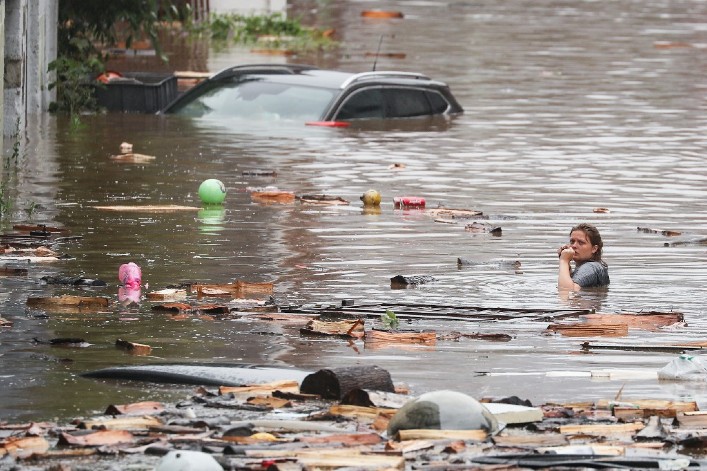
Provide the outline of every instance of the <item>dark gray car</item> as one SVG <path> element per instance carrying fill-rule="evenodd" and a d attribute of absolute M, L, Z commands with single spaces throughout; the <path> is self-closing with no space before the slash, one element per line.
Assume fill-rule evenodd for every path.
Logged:
<path fill-rule="evenodd" d="M 174 114 L 197 117 L 233 117 L 262 120 L 291 120 L 309 122 L 331 123 L 361 119 L 387 119 L 459 114 L 464 111 L 453 96 L 447 84 L 417 73 L 389 71 L 377 71 L 354 73 L 326 70 L 304 65 L 263 65 L 255 64 L 231 67 L 216 74 L 187 91 L 162 110 L 163 114 Z"/>

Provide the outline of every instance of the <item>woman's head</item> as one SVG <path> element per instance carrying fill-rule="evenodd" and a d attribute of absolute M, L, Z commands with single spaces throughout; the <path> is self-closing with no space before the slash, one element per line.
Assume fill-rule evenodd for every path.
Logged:
<path fill-rule="evenodd" d="M 570 232 L 570 246 L 575 251 L 574 262 L 582 262 L 590 260 L 597 261 L 601 261 L 603 244 L 601 236 L 597 228 L 590 224 L 584 222 L 573 227 Z"/>

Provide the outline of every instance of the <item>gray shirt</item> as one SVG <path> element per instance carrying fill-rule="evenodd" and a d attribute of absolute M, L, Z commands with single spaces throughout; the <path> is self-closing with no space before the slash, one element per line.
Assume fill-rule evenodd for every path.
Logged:
<path fill-rule="evenodd" d="M 608 285 L 610 282 L 607 263 L 595 261 L 587 261 L 577 266 L 571 274 L 572 281 L 583 288 L 590 287 L 599 287 Z"/>

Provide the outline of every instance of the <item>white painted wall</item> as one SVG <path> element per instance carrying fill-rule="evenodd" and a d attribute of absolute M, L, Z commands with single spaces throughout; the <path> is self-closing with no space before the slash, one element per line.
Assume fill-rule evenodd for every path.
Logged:
<path fill-rule="evenodd" d="M 236 13 L 244 15 L 257 14 L 262 14 L 278 12 L 286 14 L 286 10 L 287 0 L 210 0 L 210 11 L 213 13 Z"/>

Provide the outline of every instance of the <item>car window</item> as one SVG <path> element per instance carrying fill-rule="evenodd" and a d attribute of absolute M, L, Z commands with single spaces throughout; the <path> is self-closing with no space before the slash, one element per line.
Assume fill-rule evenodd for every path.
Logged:
<path fill-rule="evenodd" d="M 441 114 L 446 112 L 449 107 L 449 105 L 446 100 L 439 92 L 433 91 L 427 91 L 426 95 L 431 105 L 432 111 L 435 114 Z"/>
<path fill-rule="evenodd" d="M 385 88 L 384 93 L 388 106 L 388 118 L 402 118 L 429 115 L 431 111 L 430 105 L 424 91 L 422 90 L 395 88 Z"/>
<path fill-rule="evenodd" d="M 279 119 L 308 120 L 318 120 L 336 92 L 330 89 L 269 82 L 258 80 L 249 80 L 237 82 L 224 82 L 212 87 L 199 96 L 193 98 L 182 106 L 173 111 L 178 114 L 187 116 L 232 117 L 275 120 Z"/>
<path fill-rule="evenodd" d="M 335 118 L 337 120 L 344 120 L 368 118 L 385 118 L 385 104 L 381 88 L 374 89 L 366 89 L 355 92 L 346 99 Z"/>

